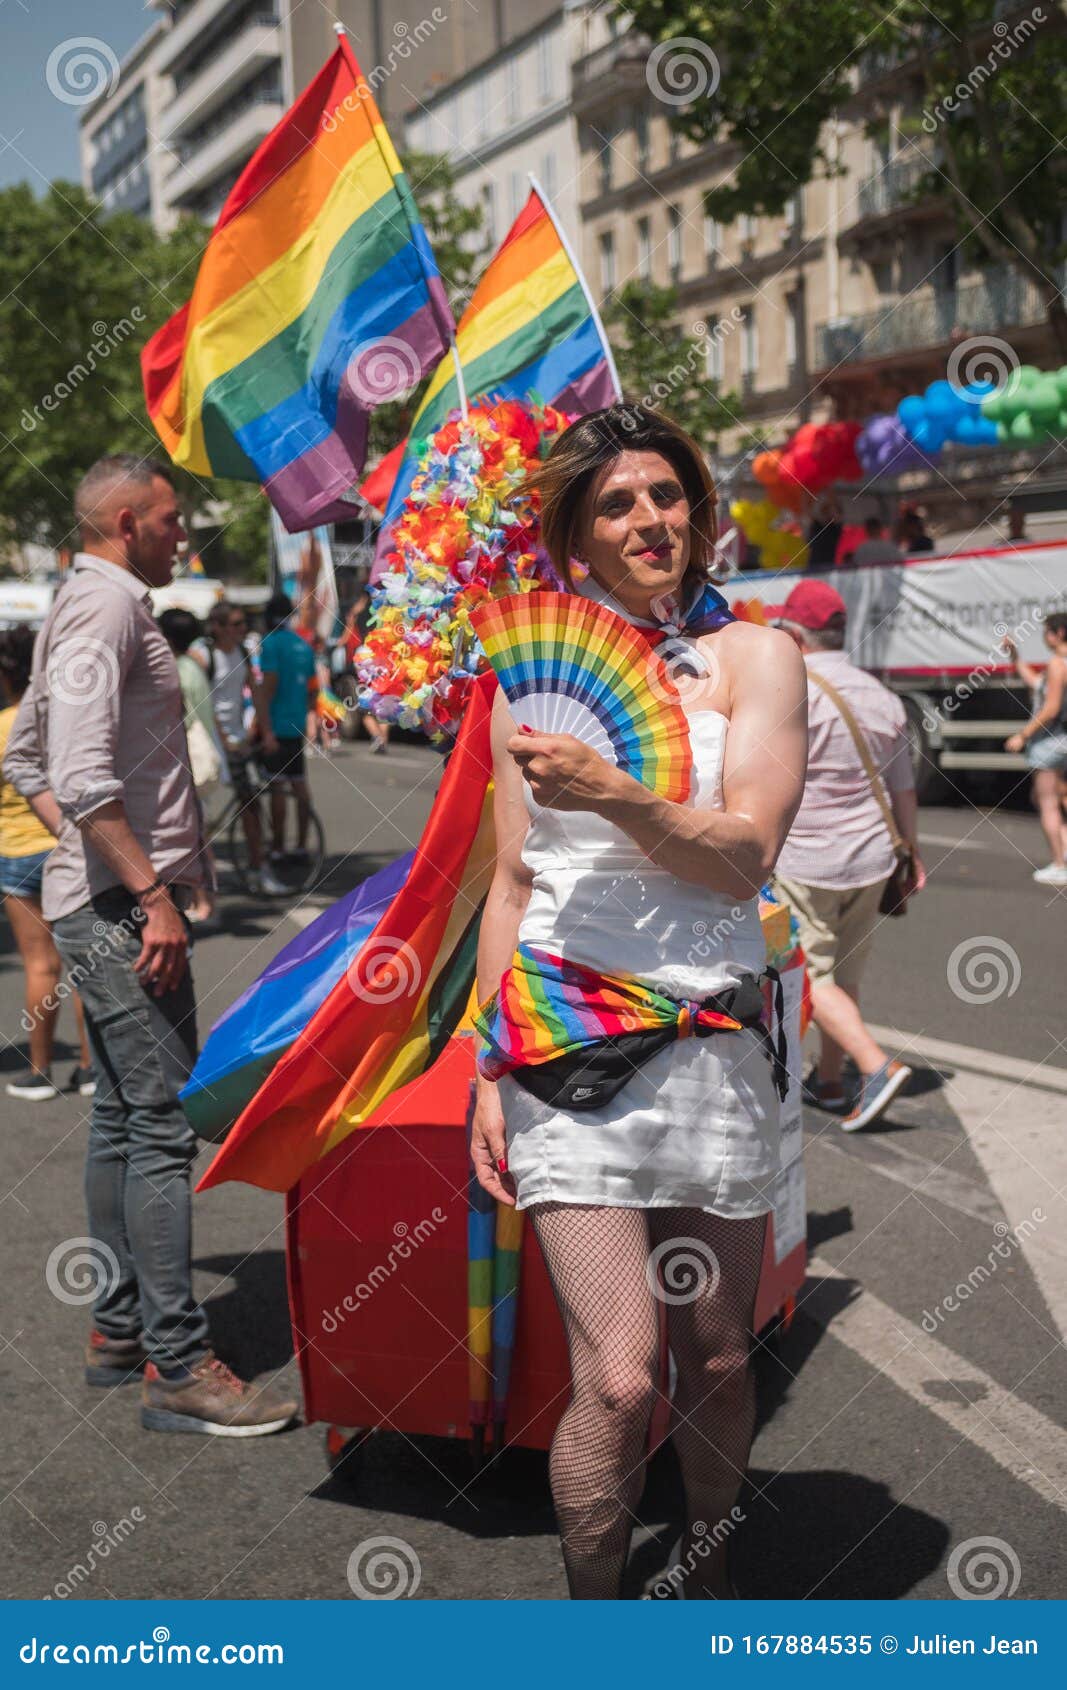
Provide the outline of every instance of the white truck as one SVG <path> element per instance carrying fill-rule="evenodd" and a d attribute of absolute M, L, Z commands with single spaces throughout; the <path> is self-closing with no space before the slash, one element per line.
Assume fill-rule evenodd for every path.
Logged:
<path fill-rule="evenodd" d="M 1048 654 L 1041 633 L 1042 618 L 1051 611 L 1067 609 L 1067 540 L 1053 540 L 1015 546 L 909 558 L 901 564 L 837 568 L 823 576 L 843 595 L 849 614 L 846 648 L 853 661 L 876 674 L 903 698 L 911 731 L 919 796 L 931 801 L 948 780 L 959 786 L 975 775 L 1026 769 L 1024 757 L 1004 751 L 1004 741 L 1030 713 L 1030 699 L 1002 648 L 1005 636 L 1012 638 L 1024 659 L 1043 666 Z M 765 604 L 781 604 L 803 573 L 758 571 L 731 575 L 722 590 L 733 609 L 754 598 Z"/>

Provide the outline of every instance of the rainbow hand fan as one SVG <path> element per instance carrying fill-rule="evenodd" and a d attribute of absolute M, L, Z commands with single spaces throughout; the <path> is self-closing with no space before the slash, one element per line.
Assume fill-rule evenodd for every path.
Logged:
<path fill-rule="evenodd" d="M 536 591 L 496 599 L 471 613 L 470 621 L 518 722 L 541 732 L 573 735 L 651 789 L 674 802 L 684 802 L 690 795 L 692 761 L 687 722 L 677 689 L 669 673 L 646 639 L 616 613 L 572 594 Z"/>

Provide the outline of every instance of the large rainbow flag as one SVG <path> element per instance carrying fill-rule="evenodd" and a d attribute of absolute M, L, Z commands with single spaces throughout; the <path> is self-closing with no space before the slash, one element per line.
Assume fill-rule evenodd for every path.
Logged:
<path fill-rule="evenodd" d="M 470 402 L 498 397 L 522 399 L 531 393 L 562 410 L 583 414 L 610 404 L 622 395 L 612 355 L 598 314 L 568 246 L 541 191 L 536 187 L 483 275 L 456 330 L 456 345 Z M 388 544 L 388 529 L 408 493 L 417 470 L 420 443 L 437 430 L 461 401 L 454 363 L 449 359 L 439 365 L 418 408 L 407 440 L 391 452 L 362 485 L 362 496 L 384 512 L 379 549 L 381 557 Z"/>
<path fill-rule="evenodd" d="M 432 1064 L 467 1011 L 474 982 L 478 924 L 494 867 L 490 725 L 495 676 L 477 678 L 424 833 L 413 855 L 374 876 L 305 931 L 215 1026 L 181 1101 L 204 1137 L 236 1122 L 198 1187 L 199 1191 L 232 1179 L 281 1192 L 373 1115 L 389 1096 Z"/>
<path fill-rule="evenodd" d="M 365 461 L 368 417 L 376 404 L 397 397 L 440 361 L 455 330 L 437 267 L 396 153 L 345 36 L 334 54 L 249 161 L 223 207 L 200 264 L 192 297 L 149 341 L 141 356 L 147 411 L 174 462 L 194 473 L 261 482 L 290 532 L 352 514 L 351 495 Z"/>

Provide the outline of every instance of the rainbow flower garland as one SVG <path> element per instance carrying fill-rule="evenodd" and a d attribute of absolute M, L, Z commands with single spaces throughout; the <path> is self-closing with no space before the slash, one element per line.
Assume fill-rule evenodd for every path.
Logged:
<path fill-rule="evenodd" d="M 455 412 L 429 442 L 410 493 L 394 525 L 386 569 L 372 593 L 373 613 L 367 639 L 356 655 L 356 672 L 361 684 L 360 707 L 384 721 L 424 731 L 438 741 L 457 731 L 473 676 L 483 663 L 469 625 L 470 610 L 487 600 L 537 587 L 561 587 L 539 543 L 539 498 L 523 486 L 572 417 L 550 406 L 503 401 L 473 406 L 466 420 Z"/>

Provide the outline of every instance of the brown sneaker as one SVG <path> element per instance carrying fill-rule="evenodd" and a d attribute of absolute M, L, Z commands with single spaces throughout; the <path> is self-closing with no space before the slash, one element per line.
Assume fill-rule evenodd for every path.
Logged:
<path fill-rule="evenodd" d="M 93 1328 L 90 1333 L 85 1352 L 85 1380 L 88 1385 L 98 1387 L 112 1387 L 131 1382 L 139 1376 L 146 1363 L 146 1357 L 140 1336 L 132 1339 L 113 1339 Z"/>
<path fill-rule="evenodd" d="M 168 1382 L 151 1361 L 145 1366 L 141 1418 L 144 1428 L 161 1431 L 243 1437 L 269 1434 L 285 1428 L 297 1415 L 299 1403 L 270 1385 L 260 1385 L 241 1380 L 211 1352 L 192 1366 L 188 1377 Z"/>

